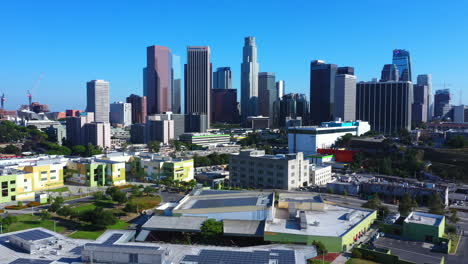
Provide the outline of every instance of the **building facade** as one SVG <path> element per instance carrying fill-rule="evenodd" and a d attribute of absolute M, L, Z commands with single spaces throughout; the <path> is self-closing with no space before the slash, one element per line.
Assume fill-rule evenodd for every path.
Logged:
<path fill-rule="evenodd" d="M 237 105 L 237 89 L 211 89 L 212 103 L 212 113 L 211 118 L 212 118 L 211 122 L 216 123 L 239 123 L 239 115 Z"/>
<path fill-rule="evenodd" d="M 174 181 L 183 181 L 187 182 L 194 179 L 194 159 L 174 159 L 170 157 L 165 157 L 154 155 L 146 158 L 141 158 L 140 165 L 144 172 L 146 176 L 150 179 L 157 180 L 166 178 L 170 179 Z"/>
<path fill-rule="evenodd" d="M 121 125 L 125 127 L 130 126 L 132 123 L 132 114 L 131 103 L 115 102 L 110 105 L 110 123 L 113 124 L 117 125 Z"/>
<path fill-rule="evenodd" d="M 334 110 L 333 115 L 335 119 L 340 118 L 345 121 L 349 121 L 356 120 L 356 83 L 357 79 L 356 76 L 348 74 L 337 74 L 335 81 L 334 104 Z M 337 68 L 340 69 L 341 67 Z"/>
<path fill-rule="evenodd" d="M 87 158 L 85 159 L 70 160 L 67 164 L 67 181 L 77 184 L 91 187 L 108 186 L 115 186 L 124 185 L 126 182 L 125 162 L 121 162 L 94 158 Z"/>
<path fill-rule="evenodd" d="M 272 118 L 273 116 L 273 103 L 277 100 L 278 96 L 276 86 L 275 73 L 271 72 L 260 72 L 258 76 L 258 107 L 259 115 L 266 116 Z"/>
<path fill-rule="evenodd" d="M 172 57 L 173 75 L 172 96 L 172 112 L 178 114 L 182 113 L 181 104 L 181 82 L 182 78 L 181 67 L 180 56 L 174 55 Z"/>
<path fill-rule="evenodd" d="M 140 96 L 133 94 L 130 95 L 130 96 L 126 98 L 126 102 L 131 104 L 131 114 L 132 124 L 142 123 L 146 123 L 147 109 L 147 100 L 146 96 Z"/>
<path fill-rule="evenodd" d="M 309 110 L 309 103 L 305 94 L 290 93 L 285 95 L 279 100 L 274 103 L 273 123 L 275 127 L 286 127 L 286 120 L 296 120 L 300 119 L 303 126 L 309 124 L 309 119 L 310 115 Z"/>
<path fill-rule="evenodd" d="M 453 106 L 454 119 L 452 120 L 456 123 L 468 123 L 468 106 L 464 105 L 461 105 L 457 106 Z"/>
<path fill-rule="evenodd" d="M 144 94 L 147 98 L 147 114 L 156 114 L 168 111 L 172 111 L 172 55 L 170 49 L 167 47 L 154 45 L 147 47 L 147 64 L 144 70 Z"/>
<path fill-rule="evenodd" d="M 199 145 L 203 147 L 218 146 L 216 145 L 227 144 L 230 142 L 230 135 L 228 134 L 221 134 L 199 133 L 183 133 L 179 138 L 181 141 L 186 142 L 192 144 Z"/>
<path fill-rule="evenodd" d="M 356 119 L 361 120 L 368 121 L 373 130 L 387 134 L 391 134 L 397 132 L 401 129 L 411 130 L 411 124 L 413 96 L 413 86 L 411 82 L 360 82 L 357 84 Z"/>
<path fill-rule="evenodd" d="M 333 120 L 334 100 L 335 80 L 337 69 L 337 65 L 333 64 L 327 64 L 323 61 L 319 60 L 311 61 L 310 78 L 310 104 L 311 124 L 315 125 L 332 120 Z"/>
<path fill-rule="evenodd" d="M 382 82 L 393 81 L 399 81 L 399 74 L 397 66 L 394 64 L 385 64 L 381 72 L 381 77 L 380 81 Z"/>
<path fill-rule="evenodd" d="M 392 63 L 395 64 L 398 69 L 399 77 L 398 81 L 412 81 L 412 77 L 411 60 L 409 51 L 402 49 L 396 49 L 394 50 L 393 51 L 393 58 Z"/>
<path fill-rule="evenodd" d="M 427 112 L 429 108 L 428 103 L 428 97 L 429 99 L 428 92 L 428 86 L 424 85 L 416 84 L 417 85 L 413 85 L 413 95 L 412 116 L 412 123 L 417 124 L 424 122 L 427 122 L 427 118 L 428 114 Z"/>
<path fill-rule="evenodd" d="M 310 167 L 310 179 L 309 181 L 310 185 L 322 186 L 332 181 L 332 169 L 330 165 L 321 165 L 311 164 Z"/>
<path fill-rule="evenodd" d="M 258 78 L 259 66 L 257 60 L 257 50 L 255 37 L 249 36 L 244 39 L 243 56 L 241 67 L 241 121 L 245 122 L 248 116 L 258 116 Z"/>
<path fill-rule="evenodd" d="M 88 123 L 94 122 L 94 113 L 92 112 L 82 112 L 84 113 L 80 113 L 78 117 L 67 117 L 66 122 L 66 129 L 67 139 L 71 145 L 82 145 L 86 144 L 86 140 L 85 135 L 83 131 L 83 127 Z"/>
<path fill-rule="evenodd" d="M 94 120 L 97 122 L 109 122 L 109 82 L 102 80 L 93 80 L 88 82 L 87 83 L 87 103 L 86 112 L 94 112 Z"/>
<path fill-rule="evenodd" d="M 441 119 L 442 119 L 446 118 L 450 111 L 451 107 L 451 97 L 450 90 L 448 89 L 440 89 L 442 90 L 437 90 L 434 96 L 434 117 Z"/>
<path fill-rule="evenodd" d="M 213 74 L 213 89 L 232 89 L 232 75 L 231 68 L 229 67 L 218 67 L 216 71 Z"/>
<path fill-rule="evenodd" d="M 276 87 L 278 98 L 279 99 L 283 97 L 285 93 L 285 81 L 283 80 L 278 80 L 276 83 Z"/>
<path fill-rule="evenodd" d="M 84 140 L 82 145 L 86 145 L 90 143 L 103 149 L 110 149 L 112 145 L 111 144 L 111 128 L 110 123 L 96 122 L 91 122 L 93 123 L 88 123 L 84 125 L 80 134 L 84 135 Z"/>
<path fill-rule="evenodd" d="M 261 150 L 243 150 L 238 154 L 231 154 L 229 163 L 230 173 L 230 182 L 231 186 L 237 186 L 245 188 L 274 188 L 292 190 L 304 186 L 308 186 L 309 182 L 309 161 L 303 158 L 303 153 L 280 155 L 265 155 L 265 151 Z"/>
<path fill-rule="evenodd" d="M 429 74 L 421 74 L 417 76 L 417 84 L 419 85 L 423 85 L 427 86 L 427 112 L 427 120 L 430 121 L 434 115 L 434 104 L 432 94 L 432 76 Z"/>
<path fill-rule="evenodd" d="M 212 78 L 212 68 L 210 56 L 211 56 L 210 47 L 206 46 L 189 46 L 187 49 L 187 64 L 185 64 L 185 113 L 188 114 L 193 113 L 207 115 L 207 126 L 208 128 L 211 117 L 211 100 Z"/>

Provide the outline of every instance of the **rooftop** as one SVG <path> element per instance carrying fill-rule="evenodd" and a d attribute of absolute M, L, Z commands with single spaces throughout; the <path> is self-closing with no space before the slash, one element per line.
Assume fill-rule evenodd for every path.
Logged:
<path fill-rule="evenodd" d="M 439 226 L 443 220 L 444 216 L 420 212 L 413 212 L 408 215 L 408 216 L 404 221 L 408 223 L 413 223 L 427 225 L 435 226 Z"/>
<path fill-rule="evenodd" d="M 208 219 L 207 217 L 191 216 L 161 216 L 153 215 L 142 227 L 143 230 L 151 230 L 174 231 L 180 231 L 185 232 L 183 231 L 199 232 L 204 221 Z"/>

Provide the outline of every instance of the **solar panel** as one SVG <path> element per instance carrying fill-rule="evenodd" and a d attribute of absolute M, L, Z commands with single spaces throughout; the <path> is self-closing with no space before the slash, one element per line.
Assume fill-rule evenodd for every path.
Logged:
<path fill-rule="evenodd" d="M 50 260 L 32 259 L 20 258 L 8 263 L 11 264 L 48 264 L 54 262 Z"/>
<path fill-rule="evenodd" d="M 51 237 L 53 237 L 53 235 L 40 230 L 31 230 L 25 232 L 14 234 L 16 236 L 24 240 L 30 241 L 34 241 L 43 239 Z"/>
<path fill-rule="evenodd" d="M 183 259 L 183 261 L 191 262 L 195 262 L 199 264 L 216 264 L 220 263 L 227 264 L 237 264 L 241 263 L 250 264 L 268 264 L 271 259 L 276 259 L 278 264 L 295 264 L 295 255 L 294 251 L 290 250 L 283 250 L 259 251 L 259 250 L 251 252 L 239 251 L 209 250 L 201 250 L 199 255 L 186 255 Z"/>
<path fill-rule="evenodd" d="M 107 240 L 102 243 L 104 245 L 111 245 L 113 244 L 121 238 L 123 234 L 117 233 L 119 234 L 112 234 Z"/>
<path fill-rule="evenodd" d="M 246 197 L 248 198 L 244 198 L 222 199 L 216 199 L 200 200 L 196 200 L 194 204 L 190 207 L 194 209 L 203 208 L 221 207 L 240 206 L 255 206 L 257 203 L 258 198 L 256 197 Z"/>
<path fill-rule="evenodd" d="M 121 244 L 123 245 L 117 244 L 106 244 L 92 243 L 88 243 L 85 246 L 105 247 L 112 246 L 112 248 L 119 248 L 138 249 L 151 249 L 158 250 L 159 248 L 160 247 L 146 246 L 133 245 L 129 245 Z"/>

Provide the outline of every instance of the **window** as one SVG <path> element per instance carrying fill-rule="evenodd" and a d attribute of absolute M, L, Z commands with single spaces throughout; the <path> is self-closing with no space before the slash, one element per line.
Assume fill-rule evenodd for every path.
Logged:
<path fill-rule="evenodd" d="M 295 165 L 291 165 L 291 169 L 295 169 Z"/>
<path fill-rule="evenodd" d="M 138 263 L 138 254 L 130 253 L 129 256 L 129 263 Z"/>
<path fill-rule="evenodd" d="M 8 189 L 3 189 L 2 192 L 2 197 L 7 197 L 8 195 Z"/>
<path fill-rule="evenodd" d="M 15 192 L 15 188 L 11 188 L 10 190 L 11 192 Z"/>
<path fill-rule="evenodd" d="M 41 173 L 42 175 L 47 174 L 47 171 L 42 171 Z"/>
<path fill-rule="evenodd" d="M 4 182 L 2 182 L 2 187 L 1 185 L 2 189 L 8 188 L 8 182 L 6 181 Z"/>
<path fill-rule="evenodd" d="M 56 173 L 56 170 L 51 170 L 50 173 Z"/>
<path fill-rule="evenodd" d="M 45 178 L 41 178 L 41 181 L 47 181 L 47 177 Z"/>
<path fill-rule="evenodd" d="M 27 182 L 27 179 L 24 179 L 24 182 Z"/>
<path fill-rule="evenodd" d="M 54 176 L 50 178 L 52 179 L 50 180 L 53 180 L 58 179 L 56 178 L 58 177 Z"/>
<path fill-rule="evenodd" d="M 10 184 L 16 184 L 16 182 L 17 181 L 14 180 L 10 181 Z"/>

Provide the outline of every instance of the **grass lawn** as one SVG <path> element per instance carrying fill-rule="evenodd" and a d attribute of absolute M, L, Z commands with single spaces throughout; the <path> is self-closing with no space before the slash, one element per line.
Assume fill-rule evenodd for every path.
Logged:
<path fill-rule="evenodd" d="M 77 239 L 88 239 L 93 240 L 97 239 L 100 235 L 106 231 L 106 229 L 98 230 L 91 230 L 94 228 L 91 226 L 83 226 L 82 229 L 77 231 L 70 235 L 69 236 L 69 237 Z M 122 220 L 118 220 L 116 224 L 107 227 L 107 229 L 125 229 L 130 225 Z"/>
<path fill-rule="evenodd" d="M 71 206 L 72 209 L 77 213 L 82 213 L 88 211 L 94 210 L 96 207 L 96 205 L 92 203 L 86 203 L 82 204 L 76 204 L 75 206 Z"/>
<path fill-rule="evenodd" d="M 68 192 L 69 190 L 69 188 L 67 187 L 60 187 L 60 188 L 45 190 L 48 192 Z"/>
<path fill-rule="evenodd" d="M 313 260 L 309 260 L 308 263 L 309 264 L 330 264 L 331 262 L 319 260 L 320 259 L 311 259 Z"/>
<path fill-rule="evenodd" d="M 377 264 L 379 263 L 367 260 L 355 258 L 353 258 L 349 259 L 346 263 L 347 264 Z"/>
<path fill-rule="evenodd" d="M 141 210 L 150 209 L 155 207 L 161 203 L 161 197 L 156 195 L 157 196 L 151 196 L 133 197 L 131 198 L 130 203 L 138 205 L 138 209 Z"/>
<path fill-rule="evenodd" d="M 449 249 L 449 253 L 453 254 L 456 253 L 457 246 L 460 238 L 459 235 L 455 234 L 444 234 L 443 237 L 451 239 L 451 245 Z"/>
<path fill-rule="evenodd" d="M 17 216 L 18 222 L 12 224 L 7 228 L 4 227 L 3 230 L 5 232 L 10 232 L 23 230 L 32 228 L 41 227 L 54 231 L 54 221 L 52 220 L 47 220 L 41 221 L 39 217 L 40 216 L 35 216 L 27 214 L 25 215 L 19 215 Z M 61 233 L 65 231 L 65 227 L 62 226 L 57 223 L 56 226 L 56 232 Z"/>

